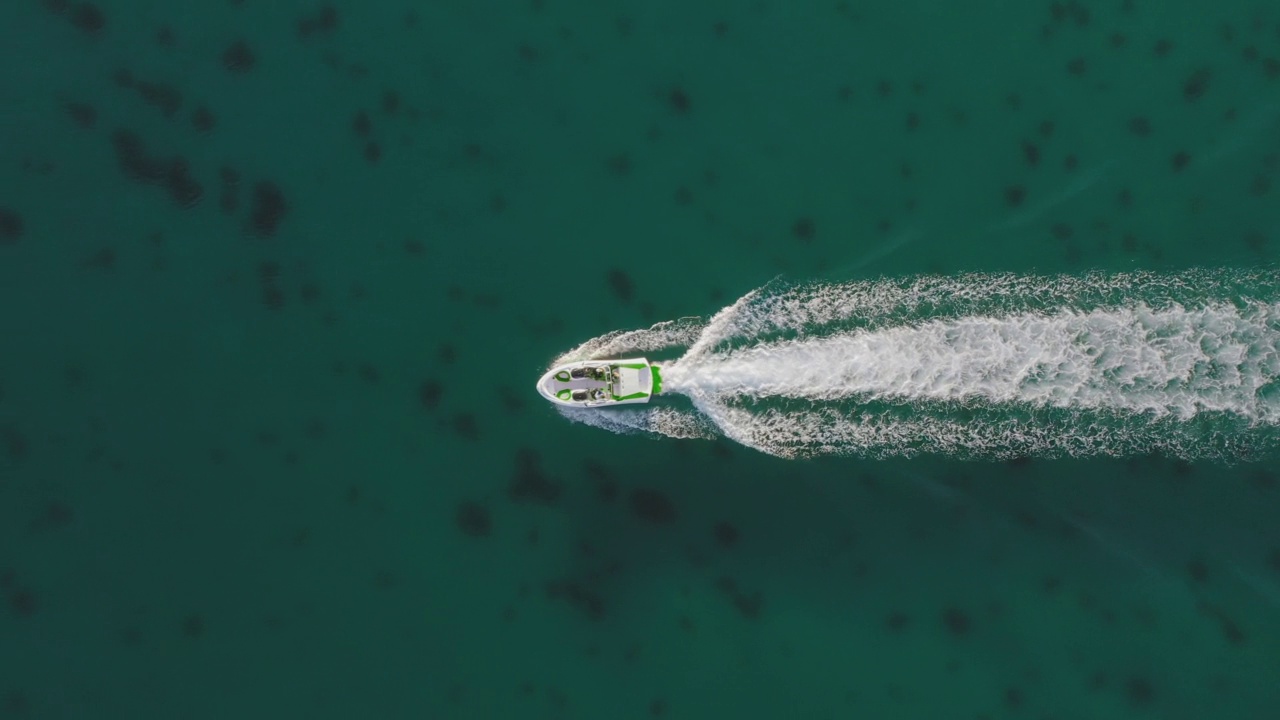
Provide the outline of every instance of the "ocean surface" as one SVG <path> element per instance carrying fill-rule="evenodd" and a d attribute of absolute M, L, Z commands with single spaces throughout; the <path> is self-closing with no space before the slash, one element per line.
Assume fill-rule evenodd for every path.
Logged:
<path fill-rule="evenodd" d="M 5 0 L 0 14 L 0 718 L 986 718 L 1276 718 L 1280 704 L 1280 476 L 1274 428 L 1280 210 L 1280 5 L 1249 0 L 690 2 L 655 1 Z M 554 359 L 610 334 L 690 317 L 710 327 L 740 300 L 779 287 L 835 288 L 846 300 L 836 321 L 775 302 L 766 323 L 783 342 L 833 337 L 843 356 L 802 344 L 725 358 L 715 374 L 671 369 L 706 437 L 667 437 L 654 422 L 622 433 L 562 416 L 533 390 Z M 1110 386 L 1123 364 L 1032 401 L 938 348 L 1022 352 L 1057 317 L 1065 352 L 1089 358 L 1184 345 L 1206 364 L 1169 369 L 1191 394 L 1130 396 Z M 860 299 L 924 283 L 936 300 L 871 308 Z M 794 402 L 842 403 L 838 442 L 828 405 L 797 420 Z M 874 443 L 855 436 L 884 405 Z M 781 402 L 744 405 L 788 383 Z M 1107 292 L 1061 290 L 1091 281 Z"/>

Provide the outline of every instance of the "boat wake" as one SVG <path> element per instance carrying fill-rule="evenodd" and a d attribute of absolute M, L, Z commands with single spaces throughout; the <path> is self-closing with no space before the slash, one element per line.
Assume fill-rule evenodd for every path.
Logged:
<path fill-rule="evenodd" d="M 641 354 L 680 356 L 662 363 L 663 395 L 681 394 L 689 401 L 597 410 L 561 409 L 568 418 L 618 432 L 647 432 L 670 437 L 726 437 L 780 458 L 846 453 L 874 458 L 926 453 L 978 458 L 1147 454 L 1157 452 L 1187 459 L 1255 459 L 1271 455 L 1280 443 L 1280 272 L 1222 270 L 1047 277 L 992 274 L 933 276 L 837 284 L 775 282 L 750 293 L 708 320 L 689 318 L 595 338 L 561 357 L 555 363 Z"/>

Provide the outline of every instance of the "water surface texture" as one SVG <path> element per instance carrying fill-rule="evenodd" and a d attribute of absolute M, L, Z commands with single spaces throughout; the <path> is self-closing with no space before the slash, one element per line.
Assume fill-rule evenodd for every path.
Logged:
<path fill-rule="evenodd" d="M 1280 121 L 1280 5 L 1251 1 L 785 2 L 142 0 L 7 0 L 0 4 L 0 662 L 0 718 L 1189 718 L 1273 719 L 1280 704 L 1280 502 L 1276 463 Z M 667 366 L 670 403 L 594 422 L 572 422 L 536 396 L 532 384 L 557 357 L 650 348 Z"/>

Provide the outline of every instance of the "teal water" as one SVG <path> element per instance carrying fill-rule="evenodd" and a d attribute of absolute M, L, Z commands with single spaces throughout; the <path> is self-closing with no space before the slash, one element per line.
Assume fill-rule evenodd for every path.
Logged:
<path fill-rule="evenodd" d="M 531 385 L 554 358 L 602 334 L 687 316 L 708 317 L 774 278 L 839 283 L 1003 273 L 1025 276 L 1274 272 L 1280 228 L 1280 11 L 1264 3 L 1045 2 L 899 3 L 339 2 L 13 0 L 0 5 L 5 73 L 0 74 L 0 673 L 0 718 L 341 717 L 515 718 L 788 717 L 1273 718 L 1280 703 L 1280 499 L 1274 460 L 1224 462 L 1194 452 L 959 460 L 952 452 L 782 459 L 725 439 L 655 439 L 569 422 L 536 397 Z"/>

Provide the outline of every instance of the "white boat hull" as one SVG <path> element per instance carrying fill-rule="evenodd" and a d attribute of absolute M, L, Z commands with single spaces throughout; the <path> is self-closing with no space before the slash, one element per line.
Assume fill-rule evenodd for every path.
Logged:
<path fill-rule="evenodd" d="M 661 390 L 659 366 L 642 358 L 581 361 L 550 368 L 539 380 L 536 387 L 540 395 L 556 405 L 580 408 L 594 408 L 630 404 L 646 403 Z"/>

